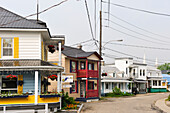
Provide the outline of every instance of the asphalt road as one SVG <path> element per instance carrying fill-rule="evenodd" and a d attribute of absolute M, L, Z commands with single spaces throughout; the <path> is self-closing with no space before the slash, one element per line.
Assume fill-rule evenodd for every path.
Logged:
<path fill-rule="evenodd" d="M 114 98 L 107 98 L 107 100 L 103 100 L 98 102 L 84 103 L 84 108 L 83 108 L 81 113 L 160 113 L 160 111 L 158 111 L 152 108 L 151 105 L 152 104 L 157 100 L 163 98 L 168 97 L 168 96 L 170 93 L 154 93 L 150 94 L 138 94 L 137 96 L 133 97 Z"/>

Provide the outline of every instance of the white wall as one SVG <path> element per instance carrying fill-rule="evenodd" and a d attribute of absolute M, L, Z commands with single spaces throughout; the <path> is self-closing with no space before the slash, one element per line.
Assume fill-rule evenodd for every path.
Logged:
<path fill-rule="evenodd" d="M 39 32 L 16 32 L 12 31 L 14 32 L 10 31 L 12 32 L 0 32 L 0 37 L 2 38 L 11 37 L 9 38 L 19 37 L 19 59 L 41 59 L 41 33 Z"/>

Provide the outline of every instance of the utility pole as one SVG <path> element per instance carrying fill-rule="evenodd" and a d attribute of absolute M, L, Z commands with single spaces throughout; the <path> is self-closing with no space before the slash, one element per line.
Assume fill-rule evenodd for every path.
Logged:
<path fill-rule="evenodd" d="M 37 21 L 39 20 L 39 16 L 38 18 L 39 14 L 39 0 L 37 0 Z"/>
<path fill-rule="evenodd" d="M 101 0 L 101 4 L 100 17 L 100 45 L 99 50 L 99 54 L 102 58 L 102 0 Z M 101 60 L 99 63 L 99 91 L 98 89 L 99 93 L 99 97 L 101 97 Z"/>

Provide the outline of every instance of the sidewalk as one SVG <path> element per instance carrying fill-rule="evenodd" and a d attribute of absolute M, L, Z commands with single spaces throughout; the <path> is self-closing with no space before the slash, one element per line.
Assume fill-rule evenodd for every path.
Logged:
<path fill-rule="evenodd" d="M 165 99 L 167 98 L 164 98 L 156 101 L 155 106 L 167 113 L 170 113 L 170 107 L 168 107 L 165 103 Z"/>

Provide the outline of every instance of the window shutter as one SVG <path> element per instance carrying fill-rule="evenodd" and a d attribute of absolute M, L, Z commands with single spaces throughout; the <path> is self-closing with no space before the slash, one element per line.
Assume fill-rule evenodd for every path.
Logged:
<path fill-rule="evenodd" d="M 79 70 L 79 64 L 77 60 L 76 65 L 77 63 L 76 72 Z"/>
<path fill-rule="evenodd" d="M 72 92 L 72 87 L 70 87 L 70 95 Z M 70 84 L 71 84 L 71 83 L 70 82 Z"/>
<path fill-rule="evenodd" d="M 92 70 L 94 70 L 94 63 L 92 63 Z"/>
<path fill-rule="evenodd" d="M 70 72 L 72 72 L 72 61 L 70 59 Z"/>
<path fill-rule="evenodd" d="M 1 36 L 0 39 L 0 59 L 1 57 L 1 48 L 2 50 L 1 45 Z"/>
<path fill-rule="evenodd" d="M 76 85 L 77 91 L 78 94 L 78 80 L 76 83 L 77 87 Z"/>
<path fill-rule="evenodd" d="M 14 50 L 13 48 L 14 52 L 14 58 L 19 58 L 19 38 L 18 37 L 14 37 Z"/>
<path fill-rule="evenodd" d="M 22 94 L 23 92 L 23 83 L 22 85 L 18 84 L 18 94 Z M 18 81 L 24 81 L 23 80 L 23 75 L 18 75 Z M 18 83 L 19 83 L 20 82 L 18 82 Z"/>
<path fill-rule="evenodd" d="M 43 40 L 41 43 L 41 55 L 43 62 L 44 60 L 44 49 Z"/>

